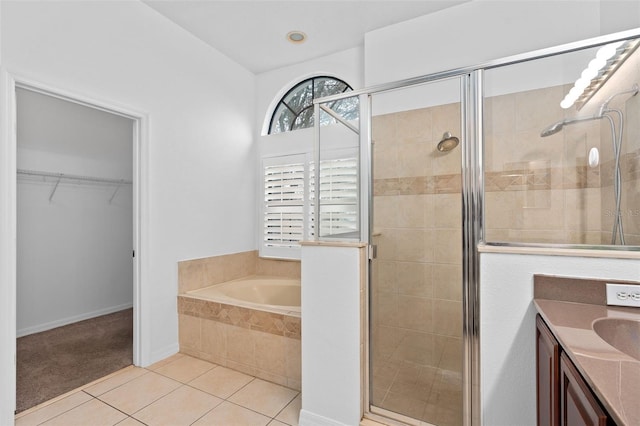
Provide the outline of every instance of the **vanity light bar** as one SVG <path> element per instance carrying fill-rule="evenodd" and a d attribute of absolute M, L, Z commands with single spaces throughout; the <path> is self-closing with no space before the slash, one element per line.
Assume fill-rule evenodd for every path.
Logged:
<path fill-rule="evenodd" d="M 560 103 L 560 105 L 563 109 L 567 109 L 575 104 L 579 111 L 595 94 L 623 63 L 636 49 L 640 43 L 640 40 L 623 40 L 602 46 L 597 52 L 595 58 L 591 60 L 581 75 L 576 81 L 573 87 Z"/>

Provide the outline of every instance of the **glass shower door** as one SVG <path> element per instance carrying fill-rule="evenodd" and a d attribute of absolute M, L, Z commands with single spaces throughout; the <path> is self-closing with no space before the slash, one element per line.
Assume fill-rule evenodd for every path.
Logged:
<path fill-rule="evenodd" d="M 360 187 L 359 183 L 360 169 L 360 108 L 358 95 L 335 100 L 319 103 L 317 109 L 320 124 L 317 128 L 318 145 L 310 169 L 310 200 L 313 210 L 310 233 L 320 240 L 346 240 L 359 241 L 361 228 L 360 205 Z M 319 163 L 319 171 L 315 167 L 315 163 Z"/>
<path fill-rule="evenodd" d="M 372 261 L 370 283 L 370 343 L 369 400 L 372 413 L 408 422 L 421 421 L 437 425 L 461 425 L 463 421 L 462 392 L 463 333 L 462 282 L 462 247 L 461 162 L 462 126 L 460 77 L 372 95 L 371 131 L 373 146 L 373 222 L 371 240 L 377 247 L 377 257 Z"/>

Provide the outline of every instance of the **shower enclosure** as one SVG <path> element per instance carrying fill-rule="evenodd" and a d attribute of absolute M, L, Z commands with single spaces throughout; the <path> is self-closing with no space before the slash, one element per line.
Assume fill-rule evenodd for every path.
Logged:
<path fill-rule="evenodd" d="M 320 238 L 357 238 L 370 244 L 368 304 L 365 315 L 369 326 L 365 415 L 379 420 L 390 419 L 408 424 L 473 425 L 481 424 L 479 251 L 532 252 L 539 250 L 640 250 L 640 98 L 637 94 L 640 81 L 640 54 L 636 53 L 638 30 L 507 58 L 479 66 L 439 73 L 316 101 L 316 112 L 327 114 L 327 129 L 317 126 L 317 161 L 321 164 L 347 163 L 359 178 L 346 184 L 328 171 L 316 173 L 316 191 L 322 195 L 315 215 L 322 223 Z M 341 116 L 338 103 L 349 99 L 360 104 L 359 118 Z M 322 196 L 324 187 L 343 188 L 350 197 Z"/>
<path fill-rule="evenodd" d="M 475 114 L 472 88 L 477 87 L 469 75 L 457 75 L 358 96 L 326 98 L 315 106 L 321 122 L 334 125 L 317 126 L 318 145 L 315 162 L 322 168 L 312 180 L 320 199 L 314 214 L 320 221 L 320 239 L 347 239 L 355 235 L 371 244 L 369 303 L 369 345 L 368 408 L 370 414 L 412 423 L 418 421 L 441 425 L 463 424 L 464 413 L 471 413 L 473 404 L 470 391 L 477 371 L 472 365 L 477 342 L 473 317 L 477 312 L 473 287 L 464 283 L 473 281 L 477 273 L 477 225 L 473 222 L 465 223 L 464 218 L 479 217 L 471 203 L 462 204 L 474 195 L 470 190 L 463 193 L 463 182 L 478 182 L 474 167 L 462 168 L 462 164 L 473 163 L 469 142 L 475 137 L 464 118 Z M 336 99 L 360 103 L 360 119 L 341 115 Z M 351 164 L 360 178 L 357 187 L 345 177 Z M 345 164 L 340 173 L 330 172 L 331 164 Z M 465 335 L 470 344 L 462 343 Z"/>

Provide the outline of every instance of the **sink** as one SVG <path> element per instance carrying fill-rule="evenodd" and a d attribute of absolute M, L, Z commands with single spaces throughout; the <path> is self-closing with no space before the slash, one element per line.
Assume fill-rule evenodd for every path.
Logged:
<path fill-rule="evenodd" d="M 593 322 L 592 327 L 596 334 L 610 345 L 622 352 L 640 361 L 640 320 L 635 320 L 615 318 L 601 318 Z"/>

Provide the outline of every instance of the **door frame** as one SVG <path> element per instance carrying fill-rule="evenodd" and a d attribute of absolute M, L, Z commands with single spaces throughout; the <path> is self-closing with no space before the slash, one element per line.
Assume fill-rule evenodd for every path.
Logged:
<path fill-rule="evenodd" d="M 16 405 L 16 354 L 17 232 L 17 131 L 16 88 L 22 88 L 128 118 L 133 120 L 133 209 L 133 248 L 135 255 L 133 259 L 133 365 L 144 366 L 150 361 L 150 320 L 146 302 L 148 287 L 146 278 L 148 274 L 147 256 L 148 250 L 148 159 L 149 115 L 114 101 L 101 99 L 22 77 L 0 68 L 0 237 L 0 313 L 0 384 L 0 424 L 13 424 Z"/>
<path fill-rule="evenodd" d="M 462 235 L 461 243 L 462 299 L 462 408 L 463 426 L 480 425 L 481 413 L 480 395 L 479 302 L 480 265 L 477 247 L 480 241 L 482 201 L 481 181 L 482 173 L 479 160 L 482 156 L 481 132 L 477 127 L 481 112 L 479 104 L 481 99 L 482 77 L 481 71 L 474 71 L 464 69 L 429 75 L 415 81 L 409 80 L 370 90 L 366 116 L 361 113 L 361 120 L 367 120 L 369 139 L 361 139 L 361 144 L 370 155 L 367 162 L 369 191 L 368 200 L 369 226 L 367 240 L 371 245 L 374 233 L 373 222 L 373 152 L 370 146 L 372 142 L 372 106 L 373 98 L 376 94 L 399 90 L 411 89 L 425 85 L 458 80 L 459 88 L 460 118 L 460 145 L 461 203 L 463 208 L 460 228 Z M 371 399 L 371 353 L 372 327 L 371 318 L 372 304 L 371 293 L 373 259 L 369 259 L 369 290 L 366 322 L 369 328 L 368 338 L 366 342 L 366 355 L 365 416 L 381 422 L 400 422 L 413 425 L 421 423 L 420 419 L 416 419 L 373 405 Z"/>

